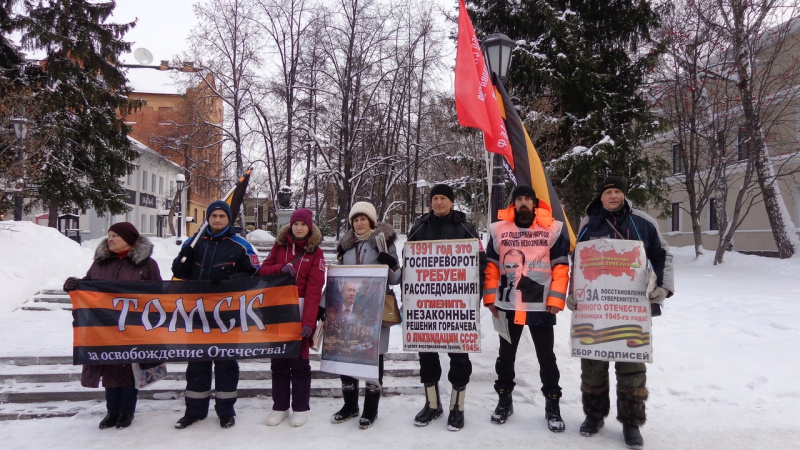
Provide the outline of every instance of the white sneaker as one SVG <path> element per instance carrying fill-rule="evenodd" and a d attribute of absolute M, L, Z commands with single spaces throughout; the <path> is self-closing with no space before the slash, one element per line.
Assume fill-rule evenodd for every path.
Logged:
<path fill-rule="evenodd" d="M 291 419 L 291 425 L 294 427 L 299 427 L 305 425 L 307 421 L 307 417 L 308 413 L 307 411 L 302 411 L 300 412 L 293 412 Z"/>
<path fill-rule="evenodd" d="M 266 424 L 269 426 L 276 426 L 282 423 L 283 420 L 289 415 L 289 411 L 272 411 L 267 418 Z"/>

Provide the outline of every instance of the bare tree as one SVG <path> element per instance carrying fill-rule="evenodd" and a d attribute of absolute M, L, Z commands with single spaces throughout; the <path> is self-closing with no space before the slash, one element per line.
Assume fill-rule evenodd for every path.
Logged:
<path fill-rule="evenodd" d="M 257 70 L 262 62 L 258 51 L 260 44 L 259 32 L 253 19 L 255 15 L 255 6 L 252 0 L 208 0 L 207 3 L 194 5 L 194 12 L 199 22 L 190 34 L 191 48 L 185 57 L 194 64 L 197 70 L 192 81 L 205 83 L 208 88 L 208 96 L 222 99 L 225 106 L 225 119 L 223 123 L 207 122 L 219 130 L 223 143 L 232 145 L 235 177 L 244 173 L 243 149 L 250 133 L 250 128 L 247 122 L 248 116 L 253 114 L 254 90 L 259 78 Z M 213 74 L 213 78 L 206 77 L 209 73 Z"/>
<path fill-rule="evenodd" d="M 717 74 L 732 85 L 731 98 L 735 103 L 742 121 L 738 136 L 739 149 L 748 160 L 747 165 L 753 165 L 780 258 L 789 258 L 800 249 L 800 242 L 780 191 L 777 179 L 787 174 L 774 166 L 772 156 L 786 153 L 786 149 L 776 148 L 770 149 L 768 143 L 780 130 L 787 118 L 794 115 L 793 100 L 798 94 L 796 85 L 800 69 L 797 63 L 798 42 L 797 35 L 797 1 L 759 0 L 691 0 L 690 7 L 710 30 L 726 45 L 725 53 L 728 64 Z M 723 248 L 717 252 L 717 260 L 722 261 Z M 785 17 L 795 18 L 778 24 Z"/>

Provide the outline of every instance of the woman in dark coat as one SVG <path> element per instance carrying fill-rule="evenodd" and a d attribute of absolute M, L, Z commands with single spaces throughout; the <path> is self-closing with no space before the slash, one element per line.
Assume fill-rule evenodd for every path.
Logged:
<path fill-rule="evenodd" d="M 387 293 L 391 292 L 390 286 L 400 284 L 401 272 L 398 262 L 395 242 L 397 237 L 392 225 L 377 221 L 377 215 L 374 206 L 367 202 L 357 202 L 352 206 L 349 217 L 352 228 L 344 234 L 337 248 L 337 257 L 339 264 L 350 265 L 359 265 L 384 264 L 388 266 Z M 359 428 L 368 429 L 373 425 L 377 417 L 382 385 L 384 368 L 384 355 L 388 350 L 390 327 L 382 327 L 380 336 L 379 373 L 378 383 L 367 381 L 366 386 L 363 413 L 359 421 Z M 359 414 L 358 399 L 358 379 L 347 376 L 341 376 L 344 406 L 331 417 L 331 422 L 335 424 L 342 423 Z"/>
<path fill-rule="evenodd" d="M 93 263 L 83 280 L 153 281 L 162 281 L 158 264 L 151 257 L 153 245 L 145 236 L 141 236 L 134 226 L 128 222 L 121 222 L 112 225 L 108 230 L 108 237 L 102 241 L 96 250 Z M 134 380 L 131 364 L 104 364 L 100 365 L 84 365 L 81 377 L 81 386 L 95 388 L 99 386 L 101 380 L 105 390 L 107 413 L 98 426 L 102 429 L 113 427 L 120 429 L 128 427 L 133 421 L 138 392 Z M 68 292 L 77 288 L 78 278 L 70 277 L 64 283 L 64 290 Z"/>

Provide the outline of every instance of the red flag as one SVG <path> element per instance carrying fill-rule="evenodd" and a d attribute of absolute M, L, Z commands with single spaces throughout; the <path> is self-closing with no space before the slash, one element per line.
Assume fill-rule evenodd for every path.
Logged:
<path fill-rule="evenodd" d="M 488 71 L 470 19 L 466 11 L 464 1 L 460 0 L 459 26 L 455 75 L 455 101 L 459 125 L 481 129 L 484 133 L 485 146 L 487 151 L 503 155 L 513 169 L 513 159 L 506 129 L 500 113 L 490 75 Z"/>

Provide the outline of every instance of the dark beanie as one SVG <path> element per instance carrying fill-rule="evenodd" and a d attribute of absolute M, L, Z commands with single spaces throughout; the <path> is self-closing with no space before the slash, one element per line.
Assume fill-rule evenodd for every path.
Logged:
<path fill-rule="evenodd" d="M 301 221 L 305 223 L 309 228 L 313 228 L 313 212 L 305 208 L 301 208 L 294 211 L 291 216 L 290 220 L 289 225 L 293 224 L 296 221 Z"/>
<path fill-rule="evenodd" d="M 626 186 L 625 182 L 619 177 L 609 176 L 599 185 L 598 189 L 598 193 L 602 195 L 605 190 L 613 188 L 619 189 L 623 194 L 627 195 Z"/>
<path fill-rule="evenodd" d="M 136 242 L 140 234 L 133 224 L 126 222 L 119 222 L 111 225 L 108 231 L 113 232 L 120 236 L 128 245 L 133 246 Z"/>
<path fill-rule="evenodd" d="M 226 214 L 228 218 L 229 222 L 232 222 L 232 213 L 230 207 L 226 202 L 221 200 L 213 201 L 209 206 L 206 215 L 206 220 L 209 220 L 212 213 L 217 210 L 223 210 Z"/>
<path fill-rule="evenodd" d="M 441 195 L 445 196 L 450 199 L 451 202 L 454 202 L 454 193 L 453 189 L 449 186 L 445 184 L 437 184 L 432 187 L 430 194 L 431 199 L 436 195 Z"/>
<path fill-rule="evenodd" d="M 520 185 L 516 186 L 512 192 L 511 202 L 513 203 L 519 196 L 525 196 L 529 197 L 534 200 L 537 198 L 534 190 L 531 186 Z"/>

